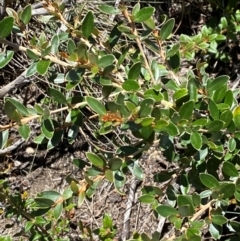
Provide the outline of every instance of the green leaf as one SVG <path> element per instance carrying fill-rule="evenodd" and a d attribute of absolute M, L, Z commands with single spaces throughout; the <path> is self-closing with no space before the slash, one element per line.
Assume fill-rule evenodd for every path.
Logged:
<path fill-rule="evenodd" d="M 126 81 L 122 84 L 122 88 L 127 91 L 138 91 L 140 88 L 140 86 L 137 81 L 132 80 L 128 80 Z"/>
<path fill-rule="evenodd" d="M 171 175 L 166 173 L 161 172 L 156 174 L 155 174 L 153 178 L 154 180 L 154 182 L 165 182 L 171 179 L 172 176 Z"/>
<path fill-rule="evenodd" d="M 49 88 L 48 91 L 48 92 L 51 98 L 52 96 L 56 102 L 62 104 L 68 104 L 68 103 L 65 96 L 58 90 L 57 90 L 53 88 Z"/>
<path fill-rule="evenodd" d="M 14 51 L 6 50 L 8 51 L 0 53 L 0 68 L 2 68 L 6 66 L 12 59 L 14 54 Z"/>
<path fill-rule="evenodd" d="M 125 183 L 125 179 L 126 179 L 124 174 L 120 171 L 116 171 L 114 175 L 114 185 L 118 192 L 123 194 L 122 190 L 121 189 Z"/>
<path fill-rule="evenodd" d="M 188 119 L 192 118 L 192 116 L 194 108 L 194 103 L 193 101 L 189 101 L 185 103 L 180 107 L 179 112 L 180 117 L 183 119 L 190 120 Z"/>
<path fill-rule="evenodd" d="M 25 124 L 24 124 L 20 126 L 18 130 L 21 136 L 26 140 L 29 138 L 30 134 L 31 131 L 29 126 Z"/>
<path fill-rule="evenodd" d="M 28 24 L 31 19 L 32 14 L 32 10 L 31 5 L 27 5 L 23 10 L 21 14 L 21 17 L 20 18 L 22 22 L 26 25 Z"/>
<path fill-rule="evenodd" d="M 72 53 L 74 53 L 74 52 L 76 48 L 75 42 L 71 39 L 69 39 L 67 45 L 67 51 L 70 56 Z"/>
<path fill-rule="evenodd" d="M 175 24 L 175 20 L 176 19 L 172 18 L 168 20 L 167 20 L 161 28 L 160 31 L 160 36 L 161 40 L 164 40 L 168 38 L 172 32 Z"/>
<path fill-rule="evenodd" d="M 179 70 L 180 64 L 180 54 L 178 53 L 172 56 L 168 59 L 168 63 L 169 65 L 175 72 Z"/>
<path fill-rule="evenodd" d="M 201 181 L 206 187 L 211 188 L 218 188 L 219 186 L 219 181 L 213 176 L 209 174 L 205 173 L 201 173 L 200 175 L 200 179 Z"/>
<path fill-rule="evenodd" d="M 224 103 L 228 104 L 230 108 L 231 108 L 234 103 L 234 99 L 233 92 L 232 90 L 228 90 L 225 94 Z"/>
<path fill-rule="evenodd" d="M 104 4 L 102 5 L 101 5 L 98 7 L 100 11 L 101 10 L 103 13 L 108 14 L 117 14 L 121 12 L 117 9 L 109 5 L 105 4 Z"/>
<path fill-rule="evenodd" d="M 220 116 L 220 121 L 221 119 L 224 123 L 224 124 L 223 128 L 227 128 L 230 124 L 231 123 L 233 118 L 233 114 L 231 110 L 225 110 L 227 111 L 223 111 Z"/>
<path fill-rule="evenodd" d="M 234 109 L 233 114 L 233 120 L 235 124 L 235 125 L 239 130 L 240 128 L 240 106 L 238 106 Z"/>
<path fill-rule="evenodd" d="M 31 49 L 27 49 L 26 52 L 27 56 L 35 61 L 38 61 L 39 60 L 39 56 L 34 53 Z"/>
<path fill-rule="evenodd" d="M 42 134 L 34 138 L 34 143 L 39 144 L 45 144 L 48 140 L 49 139 L 45 138 L 46 137 Z"/>
<path fill-rule="evenodd" d="M 85 69 L 81 68 L 77 68 L 75 69 L 71 69 L 66 75 L 66 80 L 73 83 L 74 84 L 80 83 L 85 72 Z"/>
<path fill-rule="evenodd" d="M 59 44 L 60 44 L 59 36 L 56 34 L 52 37 L 51 42 L 51 53 L 54 54 L 58 53 Z"/>
<path fill-rule="evenodd" d="M 107 67 L 108 66 L 112 65 L 115 59 L 114 55 L 108 54 L 110 55 L 106 55 L 100 58 L 97 62 L 98 67 L 103 68 Z"/>
<path fill-rule="evenodd" d="M 72 109 L 71 112 L 71 122 L 75 125 L 79 127 L 82 127 L 83 123 L 83 117 L 82 112 L 78 109 Z"/>
<path fill-rule="evenodd" d="M 144 174 L 140 166 L 135 162 L 134 161 L 134 165 L 132 170 L 132 174 L 137 178 L 140 180 L 143 180 L 144 176 Z"/>
<path fill-rule="evenodd" d="M 212 221 L 214 224 L 221 225 L 225 224 L 228 220 L 227 218 L 222 215 L 213 215 L 212 217 Z"/>
<path fill-rule="evenodd" d="M 160 102 L 164 98 L 161 92 L 159 92 L 153 89 L 149 89 L 145 91 L 144 96 L 145 98 L 149 98 L 154 99 L 155 102 Z"/>
<path fill-rule="evenodd" d="M 138 76 L 139 77 L 141 70 L 141 64 L 142 63 L 138 62 L 133 65 L 131 67 L 128 74 L 128 80 L 137 80 Z"/>
<path fill-rule="evenodd" d="M 0 22 L 0 38 L 4 39 L 4 38 L 8 37 L 8 36 L 11 32 L 13 27 L 14 19 L 13 17 L 6 17 L 1 21 Z"/>
<path fill-rule="evenodd" d="M 149 203 L 147 204 L 152 203 L 156 200 L 154 196 L 152 195 L 147 194 L 145 195 L 141 195 L 143 196 L 139 197 L 140 202 L 143 203 Z"/>
<path fill-rule="evenodd" d="M 221 184 L 219 191 L 219 194 L 224 196 L 222 197 L 224 198 L 230 198 L 234 195 L 235 189 L 235 184 L 231 182 L 227 183 L 225 183 Z"/>
<path fill-rule="evenodd" d="M 150 98 L 147 98 L 143 100 L 140 104 L 140 108 L 139 115 L 141 118 L 148 117 L 151 113 L 153 108 L 154 102 L 154 100 Z"/>
<path fill-rule="evenodd" d="M 219 118 L 219 112 L 218 108 L 216 104 L 213 100 L 209 99 L 209 104 L 208 102 L 209 107 L 209 111 L 211 116 L 214 120 L 218 120 Z"/>
<path fill-rule="evenodd" d="M 41 126 L 41 130 L 44 135 L 47 139 L 51 139 L 53 137 L 54 131 L 54 127 L 52 122 L 53 121 L 49 119 L 45 119 L 45 121 L 44 119 Z"/>
<path fill-rule="evenodd" d="M 181 214 L 179 215 L 183 216 L 188 216 L 193 214 L 194 212 L 194 208 L 193 203 L 189 196 L 185 195 L 178 195 L 177 200 L 177 201 L 179 208 L 179 209 L 181 208 L 179 207 L 184 207 L 184 212 L 187 212 L 187 215 L 182 213 L 182 215 Z M 180 210 L 179 210 L 179 214 L 180 213 Z"/>
<path fill-rule="evenodd" d="M 101 116 L 105 115 L 107 112 L 103 104 L 95 98 L 93 97 L 88 96 L 87 98 L 86 96 L 86 101 L 90 108 L 94 111 Z"/>
<path fill-rule="evenodd" d="M 166 205 L 160 205 L 157 207 L 156 208 L 157 213 L 166 218 L 170 216 L 171 215 L 176 215 L 176 216 L 178 215 L 178 211 L 174 208 L 172 206 Z"/>
<path fill-rule="evenodd" d="M 140 9 L 140 7 L 141 7 L 139 2 L 133 7 L 132 11 L 132 15 L 136 15 L 137 13 Z"/>
<path fill-rule="evenodd" d="M 92 12 L 90 10 L 85 17 L 82 23 L 82 33 L 85 38 L 89 38 L 94 29 L 94 16 Z"/>
<path fill-rule="evenodd" d="M 94 165 L 100 168 L 104 168 L 106 165 L 106 163 L 104 159 L 103 159 L 99 156 L 93 153 L 87 152 L 86 155 L 89 161 Z"/>
<path fill-rule="evenodd" d="M 179 134 L 179 130 L 177 126 L 171 122 L 167 125 L 169 126 L 162 126 L 161 130 L 162 128 L 162 132 L 163 131 L 167 132 L 170 136 L 177 136 Z"/>
<path fill-rule="evenodd" d="M 236 140 L 235 139 L 231 137 L 228 142 L 228 148 L 230 152 L 233 152 L 236 148 Z"/>
<path fill-rule="evenodd" d="M 200 150 L 202 146 L 202 139 L 201 135 L 197 132 L 193 132 L 190 137 L 190 140 L 192 145 L 196 150 Z"/>
<path fill-rule="evenodd" d="M 35 74 L 36 72 L 37 74 L 37 68 L 36 70 L 37 62 L 36 64 L 35 62 L 31 64 L 29 68 L 28 68 L 26 73 L 26 77 L 29 77 Z"/>
<path fill-rule="evenodd" d="M 219 240 L 221 238 L 222 228 L 221 226 L 218 226 L 211 223 L 209 226 L 209 228 L 208 228 L 211 235 L 214 239 L 215 240 Z"/>
<path fill-rule="evenodd" d="M 166 57 L 168 58 L 173 56 L 178 53 L 178 52 L 180 48 L 180 44 L 179 43 L 175 43 L 177 44 L 174 44 L 171 48 L 167 50 L 167 54 Z"/>
<path fill-rule="evenodd" d="M 184 205 L 183 205 L 178 208 L 179 215 L 182 217 L 185 217 L 192 216 L 194 212 L 191 210 L 191 206 L 188 204 Z"/>
<path fill-rule="evenodd" d="M 227 176 L 232 177 L 238 177 L 239 173 L 238 175 L 238 171 L 236 167 L 231 162 L 227 161 L 223 162 L 222 172 L 223 171 Z"/>
<path fill-rule="evenodd" d="M 137 14 L 133 16 L 134 22 L 139 23 L 143 22 L 149 19 L 153 14 L 155 10 L 153 7 L 146 7 L 141 9 L 136 13 Z"/>
<path fill-rule="evenodd" d="M 201 203 L 201 198 L 199 194 L 197 193 L 193 193 L 192 196 L 193 203 L 194 207 L 200 207 Z"/>
<path fill-rule="evenodd" d="M 224 124 L 224 122 L 220 120 L 213 120 L 215 121 L 211 121 L 206 125 L 206 129 L 207 128 L 209 133 L 214 133 L 219 131 L 223 128 Z"/>
<path fill-rule="evenodd" d="M 44 191 L 38 194 L 37 197 L 39 198 L 43 198 L 53 201 L 51 202 L 56 202 L 61 196 L 61 194 L 55 191 L 49 190 L 51 191 Z"/>
<path fill-rule="evenodd" d="M 48 68 L 50 65 L 50 60 L 39 60 L 41 61 L 37 62 L 36 68 L 37 72 L 41 75 L 43 75 L 47 72 Z"/>
<path fill-rule="evenodd" d="M 5 101 L 8 101 L 12 103 L 19 112 L 21 115 L 25 116 L 29 116 L 29 113 L 27 108 L 21 103 L 17 100 L 9 97 L 5 97 Z"/>
<path fill-rule="evenodd" d="M 112 219 L 108 214 L 104 214 L 103 221 L 103 228 L 107 230 L 107 229 L 111 229 L 110 230 L 113 228 L 113 224 Z"/>
<path fill-rule="evenodd" d="M 64 203 L 61 202 L 57 203 L 57 204 L 54 208 L 54 217 L 57 221 L 59 219 L 62 213 L 63 209 L 63 204 Z"/>
<path fill-rule="evenodd" d="M 155 119 L 154 117 L 146 117 L 141 120 L 141 124 L 143 127 L 146 126 L 152 125 Z"/>
<path fill-rule="evenodd" d="M 55 130 L 51 139 L 48 141 L 47 146 L 47 150 L 49 150 L 57 146 L 62 139 L 64 131 L 63 133 L 63 130 L 59 129 L 61 130 Z"/>
<path fill-rule="evenodd" d="M 79 194 L 79 187 L 76 182 L 72 180 L 70 184 L 70 187 L 73 193 L 75 194 Z"/>
<path fill-rule="evenodd" d="M 228 80 L 229 80 L 229 76 L 225 75 L 221 75 L 223 76 L 219 76 L 211 82 L 208 88 L 208 91 L 214 91 L 220 88 L 226 84 L 227 84 Z"/>
<path fill-rule="evenodd" d="M 111 171 L 116 171 L 120 169 L 123 163 L 123 160 L 122 159 L 118 157 L 115 157 L 110 159 L 108 164 Z"/>
<path fill-rule="evenodd" d="M 173 95 L 175 101 L 176 100 L 177 100 L 187 95 L 188 94 L 188 90 L 186 88 L 182 88 L 176 91 L 175 92 Z"/>
<path fill-rule="evenodd" d="M 3 131 L 1 131 L 0 134 L 0 149 L 3 149 L 5 146 L 8 140 L 9 135 L 9 131 L 7 130 Z"/>
<path fill-rule="evenodd" d="M 198 119 L 192 122 L 193 127 L 194 126 L 198 126 L 202 127 L 206 125 L 207 123 L 207 119 L 201 118 L 199 119 Z"/>

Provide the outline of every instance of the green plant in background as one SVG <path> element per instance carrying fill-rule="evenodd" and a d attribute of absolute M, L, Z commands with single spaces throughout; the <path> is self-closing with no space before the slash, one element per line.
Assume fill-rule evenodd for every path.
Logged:
<path fill-rule="evenodd" d="M 194 36 L 181 35 L 177 43 L 170 42 L 175 24 L 175 19 L 167 19 L 158 29 L 153 21 L 154 7 L 140 8 L 140 4 L 136 4 L 130 13 L 126 6 L 121 6 L 117 9 L 107 5 L 101 5 L 98 9 L 106 15 L 119 14 L 125 19 L 113 27 L 102 41 L 100 31 L 96 28 L 94 13 L 89 10 L 82 18 L 81 23 L 66 22 L 62 14 L 62 5 L 47 3 L 47 8 L 52 16 L 52 21 L 58 21 L 65 25 L 68 31 L 51 36 L 51 39 L 42 32 L 38 38 L 34 36 L 28 40 L 28 47 L 19 46 L 6 39 L 10 34 L 24 34 L 25 28 L 31 19 L 31 5 L 26 6 L 19 14 L 8 8 L 8 16 L 0 22 L 0 42 L 26 53 L 31 62 L 26 72 L 26 76 L 37 74 L 45 76 L 53 65 L 64 67 L 66 71 L 62 73 L 56 71 L 49 80 L 49 86 L 46 101 L 28 108 L 14 98 L 6 97 L 4 101 L 4 110 L 12 124 L 1 126 L 0 147 L 4 149 L 8 140 L 8 129 L 17 128 L 20 136 L 27 141 L 32 134 L 30 121 L 37 118 L 41 134 L 33 138 L 36 144 L 46 144 L 48 150 L 57 146 L 63 140 L 63 135 L 67 133 L 68 140 L 71 144 L 79 133 L 83 134 L 83 127 L 89 124 L 89 120 L 95 119 L 95 125 L 92 130 L 93 136 L 100 144 L 94 144 L 93 151 L 85 153 L 87 160 L 73 159 L 74 164 L 86 174 L 84 180 L 77 180 L 71 176 L 67 176 L 68 185 L 62 193 L 54 191 L 43 191 L 32 199 L 18 193 L 11 193 L 6 186 L 6 181 L 1 182 L 1 200 L 6 206 L 6 216 L 16 216 L 24 225 L 23 231 L 18 236 L 25 235 L 31 240 L 68 240 L 65 236 L 68 231 L 69 220 L 66 214 L 76 206 L 80 207 L 85 199 L 91 198 L 99 185 L 105 179 L 113 183 L 118 193 L 122 193 L 129 172 L 139 180 L 144 180 L 144 172 L 139 163 L 142 155 L 153 145 L 157 145 L 169 163 L 175 163 L 176 169 L 163 171 L 154 175 L 155 186 L 144 186 L 139 201 L 151 205 L 154 214 L 168 219 L 180 233 L 177 238 L 174 234 L 165 240 L 201 240 L 203 230 L 208 226 L 211 236 L 215 239 L 220 239 L 222 232 L 222 225 L 226 224 L 229 230 L 238 235 L 240 223 L 225 217 L 230 202 L 240 202 L 239 173 L 239 165 L 240 111 L 237 99 L 240 90 L 232 90 L 228 87 L 229 77 L 224 75 L 213 78 L 206 73 L 207 63 L 200 60 L 196 62 L 196 71 L 188 70 L 185 75 L 180 77 L 182 59 L 193 60 L 197 54 L 212 53 L 221 58 L 225 53 L 219 53 L 217 48 L 219 43 L 239 33 L 239 11 L 231 13 L 229 21 L 224 16 L 216 28 L 203 26 L 201 32 Z M 107 214 L 103 217 L 103 226 L 95 230 L 86 230 L 80 222 L 79 226 L 84 236 L 92 240 L 95 234 L 99 240 L 113 240 L 116 234 L 116 228 Z M 7 49 L 0 57 L 0 64 L 2 68 L 10 62 L 15 52 Z M 157 232 L 150 237 L 146 234 L 135 233 L 131 240 L 160 240 Z M 110 138 L 114 144 L 108 151 L 101 147 L 101 137 Z M 86 108 L 92 111 L 91 116 L 85 117 L 84 112 Z M 148 56 L 145 49 L 158 58 Z M 64 118 L 59 118 L 58 113 L 64 113 Z M 179 184 L 179 190 L 174 184 L 177 179 Z M 166 196 L 164 205 L 160 200 Z M 79 92 L 73 93 L 77 90 L 85 90 Z"/>

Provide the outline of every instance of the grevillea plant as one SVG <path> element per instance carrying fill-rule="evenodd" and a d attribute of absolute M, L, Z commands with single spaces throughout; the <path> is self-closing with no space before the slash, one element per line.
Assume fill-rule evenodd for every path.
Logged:
<path fill-rule="evenodd" d="M 31 4 L 17 13 L 13 9 L 7 8 L 8 15 L 0 23 L 0 42 L 8 47 L 0 55 L 0 67 L 4 68 L 13 59 L 16 50 L 25 52 L 28 58 L 29 65 L 24 73 L 26 77 L 36 75 L 49 76 L 49 87 L 44 100 L 31 107 L 25 105 L 19 100 L 9 97 L 4 97 L 4 108 L 9 124 L 0 126 L 0 147 L 2 151 L 10 146 L 9 135 L 12 129 L 16 129 L 20 137 L 27 141 L 31 137 L 36 144 L 46 146 L 47 150 L 53 149 L 67 136 L 68 142 L 72 144 L 78 135 L 84 135 L 84 129 L 91 121 L 92 134 L 99 144 L 90 143 L 94 150 L 86 153 L 86 160 L 76 158 L 72 161 L 84 174 L 83 180 L 77 180 L 71 176 L 67 176 L 68 185 L 62 193 L 53 190 L 40 192 L 35 198 L 28 198 L 26 194 L 12 193 L 8 186 L 7 180 L 1 180 L 0 198 L 5 207 L 3 211 L 8 218 L 15 215 L 24 223 L 24 234 L 31 240 L 66 240 L 61 235 L 69 229 L 68 214 L 75 205 L 81 206 L 85 198 L 91 198 L 103 180 L 111 181 L 119 193 L 124 194 L 123 188 L 130 174 L 143 181 L 145 174 L 139 163 L 143 154 L 153 146 L 157 146 L 166 161 L 175 164 L 175 169 L 161 171 L 153 175 L 154 186 L 144 186 L 139 201 L 150 205 L 155 215 L 167 219 L 178 232 L 161 240 L 189 240 L 200 241 L 204 230 L 208 228 L 210 236 L 216 240 L 221 237 L 224 225 L 231 231 L 234 238 L 239 233 L 240 223 L 227 217 L 227 210 L 230 203 L 238 203 L 240 199 L 239 159 L 240 137 L 240 109 L 237 98 L 240 90 L 229 88 L 229 76 L 223 75 L 212 77 L 206 72 L 207 62 L 203 62 L 200 57 L 207 53 L 218 58 L 224 58 L 225 54 L 218 51 L 218 45 L 239 33 L 240 11 L 228 12 L 230 18 L 223 17 L 216 28 L 203 26 L 201 32 L 194 36 L 180 35 L 179 40 L 173 42 L 175 23 L 174 18 L 166 19 L 158 26 L 154 25 L 154 7 L 141 8 L 138 2 L 131 11 L 122 4 L 117 8 L 107 5 L 100 5 L 98 10 L 108 17 L 114 15 L 122 19 L 104 32 L 99 30 L 94 12 L 85 10 L 86 6 L 79 6 L 77 14 L 79 20 L 66 21 L 63 12 L 64 6 L 46 0 L 45 9 L 49 12 L 48 23 L 60 23 L 65 27 L 65 31 L 50 35 L 43 32 L 27 37 L 27 28 L 31 21 L 32 13 Z M 80 222 L 79 226 L 84 237 L 92 241 L 95 234 L 99 240 L 114 240 L 116 229 L 110 216 L 106 214 L 103 219 L 103 226 L 95 230 L 86 229 Z M 135 233 L 130 240 L 160 240 L 160 234 Z M 189 69 L 180 75 L 182 69 L 181 64 L 183 60 L 194 61 L 197 55 L 200 59 L 195 62 L 193 70 Z M 11 35 L 25 38 L 25 46 L 11 42 L 7 36 Z M 102 138 L 109 138 L 113 143 L 108 150 L 100 146 Z M 33 130 L 32 120 L 36 120 L 40 130 L 37 135 Z M 0 240 L 12 240 L 12 237 L 4 237 Z"/>

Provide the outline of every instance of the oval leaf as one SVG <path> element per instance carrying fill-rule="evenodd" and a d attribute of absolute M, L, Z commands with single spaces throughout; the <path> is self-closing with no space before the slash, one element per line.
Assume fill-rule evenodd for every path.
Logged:
<path fill-rule="evenodd" d="M 201 173 L 200 175 L 200 179 L 201 181 L 206 187 L 211 188 L 218 188 L 219 186 L 219 181 L 213 176 L 209 174 L 205 173 Z"/>
<path fill-rule="evenodd" d="M 143 8 L 136 13 L 137 14 L 133 16 L 134 18 L 134 22 L 139 23 L 143 22 L 149 19 L 153 14 L 155 10 L 153 7 L 146 7 L 144 8 Z"/>
<path fill-rule="evenodd" d="M 14 19 L 13 17 L 6 17 L 1 21 L 0 22 L 0 38 L 2 38 L 2 39 L 7 37 L 11 32 L 13 27 Z"/>
<path fill-rule="evenodd" d="M 31 131 L 28 125 L 24 124 L 25 125 L 21 125 L 18 130 L 20 135 L 26 140 L 28 139 Z"/>
<path fill-rule="evenodd" d="M 175 24 L 175 20 L 176 19 L 172 18 L 168 20 L 167 20 L 161 28 L 160 32 L 160 36 L 161 40 L 163 40 L 167 39 L 172 32 Z"/>
<path fill-rule="evenodd" d="M 93 32 L 94 26 L 94 16 L 92 12 L 90 10 L 85 17 L 82 23 L 82 33 L 85 38 L 89 38 L 92 32 Z"/>
<path fill-rule="evenodd" d="M 21 21 L 26 25 L 28 24 L 31 18 L 32 14 L 32 10 L 31 5 L 27 5 L 23 10 L 21 16 Z"/>
<path fill-rule="evenodd" d="M 219 112 L 218 108 L 216 104 L 213 100 L 209 99 L 209 104 L 208 102 L 209 107 L 209 111 L 211 116 L 214 120 L 218 120 L 219 118 Z"/>
<path fill-rule="evenodd" d="M 14 54 L 14 51 L 11 51 L 7 50 L 6 52 L 0 53 L 0 68 L 2 68 L 8 64 L 12 59 Z"/>
<path fill-rule="evenodd" d="M 235 125 L 239 130 L 240 128 L 240 106 L 239 106 L 235 108 L 233 112 L 233 118 Z"/>
<path fill-rule="evenodd" d="M 54 98 L 55 101 L 61 104 L 67 104 L 67 101 L 64 95 L 59 91 L 55 89 L 51 88 L 49 88 L 48 91 L 50 96 Z"/>
<path fill-rule="evenodd" d="M 136 91 L 140 89 L 140 85 L 138 84 L 139 83 L 133 80 L 129 80 L 125 81 L 122 85 L 122 88 L 127 91 Z"/>
<path fill-rule="evenodd" d="M 88 152 L 87 154 L 86 152 L 86 155 L 89 161 L 94 165 L 100 168 L 104 168 L 106 165 L 105 159 L 104 161 L 100 156 L 99 156 L 93 153 Z"/>
<path fill-rule="evenodd" d="M 223 165 L 222 169 L 225 174 L 230 177 L 238 177 L 238 171 L 236 167 L 231 162 L 227 161 L 226 160 L 223 164 Z"/>
<path fill-rule="evenodd" d="M 115 59 L 115 57 L 113 55 L 109 54 L 110 55 L 106 55 L 100 58 L 97 62 L 98 67 L 103 68 L 107 67 L 108 66 L 112 65 Z"/>
<path fill-rule="evenodd" d="M 40 75 L 44 75 L 47 71 L 50 64 L 50 60 L 41 60 L 37 63 L 36 68 L 37 71 Z"/>
<path fill-rule="evenodd" d="M 187 120 L 191 118 L 192 116 L 193 111 L 194 107 L 194 103 L 193 101 L 189 101 L 185 103 L 184 103 L 179 110 L 179 114 L 182 119 L 187 119 Z"/>
<path fill-rule="evenodd" d="M 162 216 L 166 218 L 170 216 L 171 215 L 178 215 L 178 211 L 174 208 L 172 206 L 166 205 L 161 205 L 157 207 L 156 208 L 157 213 L 158 213 Z"/>
<path fill-rule="evenodd" d="M 106 114 L 106 110 L 103 104 L 99 101 L 93 97 L 89 97 L 91 96 L 87 97 L 86 96 L 86 101 L 90 108 L 94 111 L 101 116 Z"/>
<path fill-rule="evenodd" d="M 98 8 L 104 13 L 109 14 L 117 14 L 121 12 L 117 9 L 109 5 L 105 4 L 104 5 L 100 5 Z"/>
<path fill-rule="evenodd" d="M 225 75 L 221 75 L 223 76 L 219 76 L 211 82 L 208 88 L 208 91 L 214 91 L 220 88 L 226 84 L 227 84 L 228 80 L 229 80 L 229 76 Z"/>
<path fill-rule="evenodd" d="M 135 80 L 139 77 L 141 70 L 141 64 L 142 63 L 138 62 L 136 63 L 132 66 L 131 67 L 128 74 L 128 80 Z"/>
<path fill-rule="evenodd" d="M 200 150 L 202 146 L 202 139 L 201 135 L 197 132 L 193 132 L 190 137 L 190 140 L 192 145 L 196 150 Z"/>

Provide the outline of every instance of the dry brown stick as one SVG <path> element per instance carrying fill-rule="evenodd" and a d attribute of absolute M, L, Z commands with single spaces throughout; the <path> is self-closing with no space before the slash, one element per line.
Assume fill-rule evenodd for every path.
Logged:
<path fill-rule="evenodd" d="M 22 139 L 20 139 L 17 141 L 12 145 L 2 150 L 0 150 L 0 155 L 3 155 L 9 153 L 17 148 L 22 144 L 26 141 L 25 140 L 21 138 Z"/>
<path fill-rule="evenodd" d="M 131 182 L 130 187 L 129 194 L 126 206 L 126 210 L 124 215 L 124 219 L 122 235 L 122 241 L 125 241 L 129 238 L 130 234 L 130 217 L 133 204 L 135 195 L 135 191 L 138 183 L 139 181 L 134 178 Z"/>
<path fill-rule="evenodd" d="M 12 81 L 8 84 L 0 89 L 0 98 L 2 98 L 13 89 L 17 87 L 15 86 L 17 86 L 24 82 L 27 78 L 25 76 L 27 70 L 26 70 L 14 80 Z"/>

